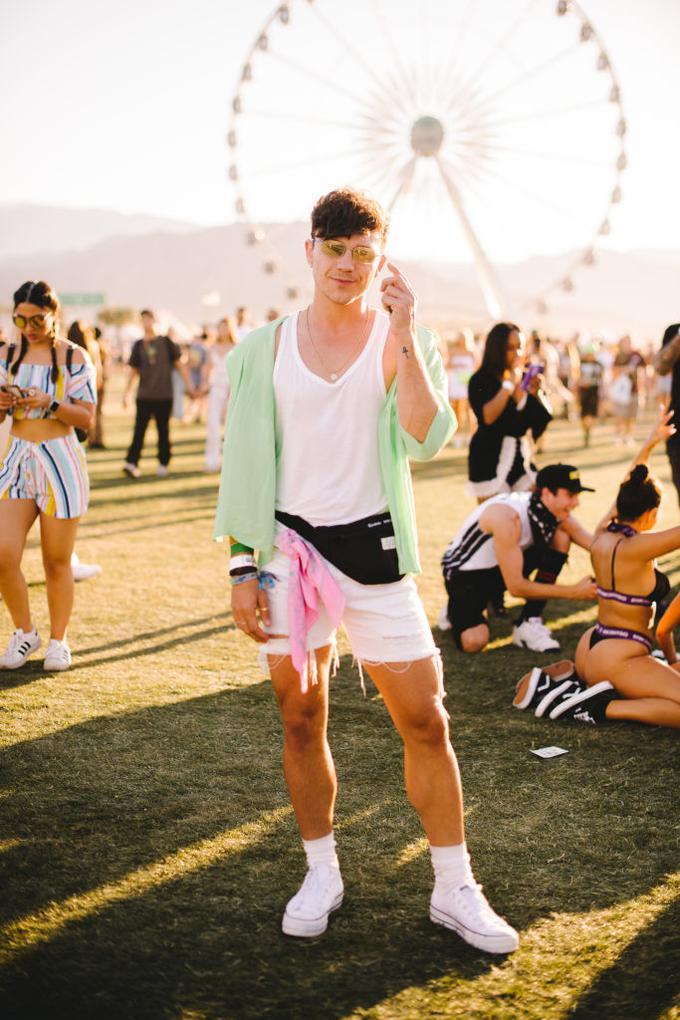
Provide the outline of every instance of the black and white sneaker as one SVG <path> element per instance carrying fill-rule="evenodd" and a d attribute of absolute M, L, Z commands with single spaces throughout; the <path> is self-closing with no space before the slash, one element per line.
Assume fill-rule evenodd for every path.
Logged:
<path fill-rule="evenodd" d="M 552 712 L 566 700 L 576 696 L 587 688 L 585 684 L 575 673 L 571 678 L 552 686 L 552 687 L 537 704 L 534 713 L 537 718 L 542 718 L 550 712 L 550 717 L 552 718 Z"/>
<path fill-rule="evenodd" d="M 521 698 L 517 693 L 512 705 L 521 711 L 530 708 L 534 711 L 544 697 L 560 683 L 565 680 L 573 678 L 575 671 L 573 662 L 569 660 L 561 660 L 544 668 L 536 667 L 522 677 L 514 689 L 519 693 L 526 681 L 526 686 Z"/>
<path fill-rule="evenodd" d="M 17 669 L 24 665 L 27 660 L 41 645 L 41 640 L 35 627 L 30 631 L 25 632 L 19 628 L 11 635 L 8 646 L 5 652 L 0 658 L 0 669 Z"/>
<path fill-rule="evenodd" d="M 612 684 L 607 681 L 603 681 L 560 700 L 550 713 L 550 719 L 568 719 L 593 725 L 602 724 L 606 718 L 606 709 L 609 703 L 616 698 L 616 693 Z"/>

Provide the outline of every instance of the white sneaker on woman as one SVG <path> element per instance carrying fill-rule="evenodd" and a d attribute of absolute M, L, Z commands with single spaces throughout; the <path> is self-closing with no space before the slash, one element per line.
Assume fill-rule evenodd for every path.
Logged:
<path fill-rule="evenodd" d="M 66 640 L 59 641 L 56 639 L 50 639 L 43 664 L 46 671 L 54 672 L 67 670 L 71 665 L 72 660 L 71 653 Z"/>
<path fill-rule="evenodd" d="M 344 892 L 343 884 L 339 868 L 334 865 L 320 864 L 309 868 L 302 885 L 297 893 L 287 904 L 282 922 L 282 929 L 285 934 L 298 937 L 315 937 L 325 932 L 328 926 L 329 914 L 341 906 Z"/>
<path fill-rule="evenodd" d="M 519 947 L 519 934 L 502 918 L 493 911 L 483 894 L 481 886 L 473 880 L 459 887 L 435 883 L 430 906 L 430 920 L 457 932 L 465 941 L 479 949 L 492 953 L 510 953 Z"/>
<path fill-rule="evenodd" d="M 11 635 L 8 646 L 5 652 L 0 658 L 0 668 L 7 669 L 17 669 L 24 665 L 31 654 L 38 650 L 41 645 L 41 640 L 35 627 L 31 631 L 25 632 L 19 628 Z"/>

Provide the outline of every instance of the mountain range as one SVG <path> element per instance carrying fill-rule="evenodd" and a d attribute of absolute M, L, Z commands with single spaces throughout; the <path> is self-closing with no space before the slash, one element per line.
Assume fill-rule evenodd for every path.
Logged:
<path fill-rule="evenodd" d="M 25 279 L 48 279 L 60 292 L 104 294 L 106 306 L 152 307 L 167 309 L 186 322 L 212 321 L 240 305 L 248 306 L 257 320 L 271 307 L 284 311 L 305 304 L 309 297 L 309 273 L 302 244 L 309 228 L 303 223 L 264 225 L 264 240 L 242 223 L 207 228 L 164 218 L 120 214 L 112 211 L 0 204 L 0 307 L 7 311 L 13 290 Z M 615 335 L 629 331 L 637 341 L 657 341 L 668 323 L 680 320 L 680 252 L 600 250 L 593 266 L 583 267 L 574 276 L 574 291 L 548 297 L 548 315 L 537 315 L 534 303 L 525 303 L 540 293 L 545 285 L 564 276 L 574 254 L 532 258 L 520 263 L 496 267 L 511 303 L 510 313 L 526 328 L 536 328 L 560 335 L 595 332 Z M 420 319 L 450 333 L 466 325 L 483 330 L 489 322 L 472 265 L 412 262 L 399 260 L 419 296 Z M 79 310 L 92 316 L 93 308 Z"/>

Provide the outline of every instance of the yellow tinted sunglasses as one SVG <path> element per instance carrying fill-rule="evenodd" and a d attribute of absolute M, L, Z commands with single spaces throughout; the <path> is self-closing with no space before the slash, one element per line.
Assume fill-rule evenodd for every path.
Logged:
<path fill-rule="evenodd" d="M 318 242 L 323 252 L 331 258 L 338 259 L 342 257 L 348 249 L 348 245 L 342 241 L 330 239 L 322 239 L 314 236 L 311 241 L 314 243 Z M 352 260 L 361 263 L 371 263 L 380 257 L 381 253 L 374 248 L 367 245 L 357 245 L 351 249 Z"/>
<path fill-rule="evenodd" d="M 34 328 L 40 328 L 44 326 L 49 317 L 49 313 L 42 313 L 28 317 L 18 314 L 13 315 L 13 322 L 16 327 L 21 330 L 26 329 L 29 325 Z"/>

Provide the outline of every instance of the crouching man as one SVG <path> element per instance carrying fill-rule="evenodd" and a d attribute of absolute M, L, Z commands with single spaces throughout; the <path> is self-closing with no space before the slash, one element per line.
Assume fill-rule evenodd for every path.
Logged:
<path fill-rule="evenodd" d="M 542 615 L 548 598 L 583 600 L 596 599 L 596 586 L 592 578 L 586 576 L 574 585 L 557 584 L 556 579 L 567 559 L 571 541 L 588 550 L 593 536 L 570 514 L 578 505 L 581 491 L 595 491 L 582 485 L 577 468 L 560 463 L 546 466 L 539 471 L 533 492 L 504 494 L 484 502 L 468 517 L 445 551 L 442 561 L 448 604 L 439 621 L 444 629 L 452 629 L 454 641 L 463 652 L 481 652 L 489 642 L 490 631 L 485 612 L 488 602 L 499 602 L 504 591 L 527 600 L 513 631 L 513 644 L 541 652 L 559 650 L 559 645 L 543 622 Z M 535 579 L 528 579 L 535 570 Z"/>

